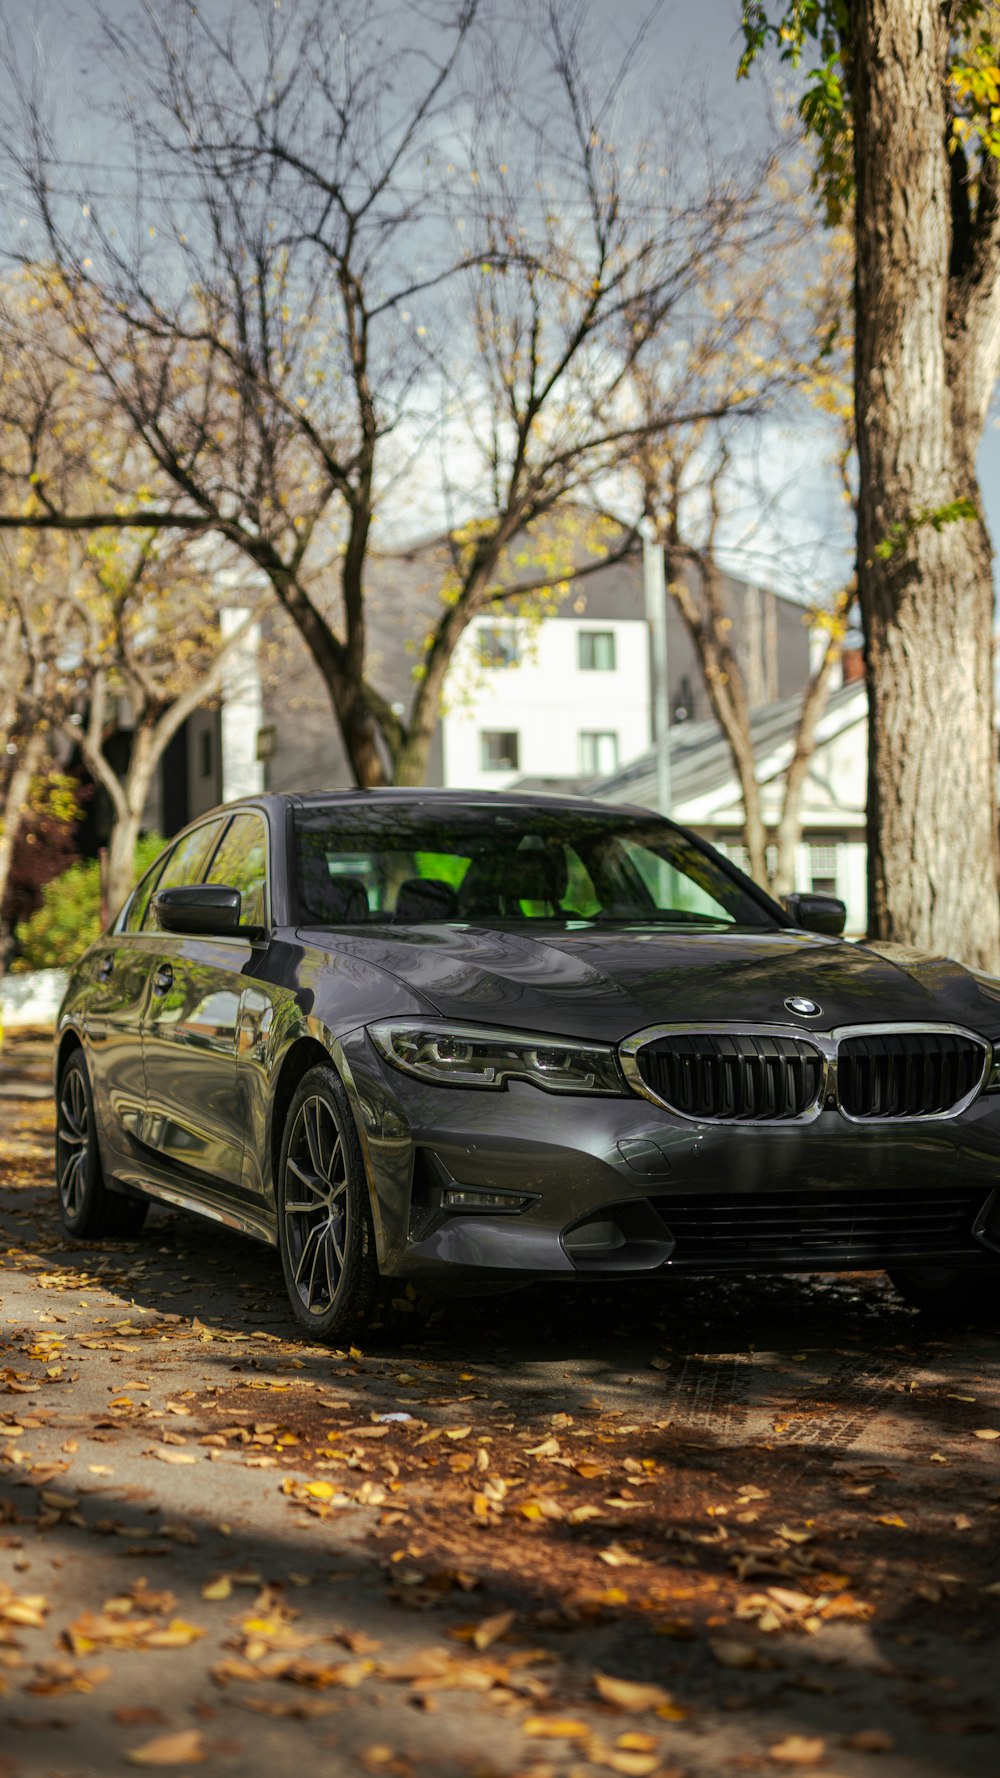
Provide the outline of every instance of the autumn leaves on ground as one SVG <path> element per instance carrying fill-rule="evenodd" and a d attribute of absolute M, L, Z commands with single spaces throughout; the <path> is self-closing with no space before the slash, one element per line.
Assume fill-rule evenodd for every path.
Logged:
<path fill-rule="evenodd" d="M 0 1778 L 85 1778 L 138 1766 L 276 1775 L 298 1770 L 451 1778 L 571 1778 L 608 1771 L 644 1778 L 807 1770 L 849 1778 L 995 1771 L 1000 1763 L 996 1641 L 1000 1626 L 1000 1341 L 983 1327 L 933 1337 L 878 1278 L 703 1281 L 632 1291 L 553 1292 L 443 1304 L 430 1325 L 372 1351 L 329 1351 L 296 1340 L 284 1313 L 274 1255 L 209 1224 L 156 1210 L 140 1242 L 81 1248 L 61 1238 L 51 1185 L 51 1121 L 42 1052 L 22 1043 L 0 1068 Z"/>

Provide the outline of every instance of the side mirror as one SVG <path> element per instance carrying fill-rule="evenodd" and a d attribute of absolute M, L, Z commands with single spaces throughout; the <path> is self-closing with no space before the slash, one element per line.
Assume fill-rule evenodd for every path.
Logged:
<path fill-rule="evenodd" d="M 822 893 L 803 893 L 789 894 L 785 899 L 785 904 L 791 924 L 812 932 L 828 936 L 841 936 L 846 923 L 847 911 L 845 903 L 837 897 Z"/>
<path fill-rule="evenodd" d="M 194 885 L 167 888 L 155 894 L 153 900 L 155 913 L 162 929 L 168 932 L 187 935 L 215 936 L 236 934 L 240 930 L 241 896 L 236 888 L 214 885 Z"/>

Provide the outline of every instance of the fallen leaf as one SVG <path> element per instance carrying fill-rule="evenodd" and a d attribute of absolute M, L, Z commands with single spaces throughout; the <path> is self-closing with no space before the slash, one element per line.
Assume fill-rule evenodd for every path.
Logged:
<path fill-rule="evenodd" d="M 222 1601 L 227 1599 L 231 1596 L 233 1588 L 232 1581 L 229 1575 L 223 1575 L 201 1588 L 201 1597 L 208 1600 L 217 1601 Z"/>
<path fill-rule="evenodd" d="M 628 1551 L 620 1544 L 616 1542 L 598 1552 L 598 1558 L 611 1567 L 630 1565 L 640 1565 L 641 1559 Z"/>
<path fill-rule="evenodd" d="M 857 1751 L 878 1753 L 891 1751 L 894 1745 L 892 1736 L 882 1729 L 872 1728 L 859 1731 L 845 1738 L 842 1745 Z"/>
<path fill-rule="evenodd" d="M 673 1701 L 669 1693 L 657 1684 L 636 1682 L 610 1676 L 598 1671 L 593 1676 L 594 1687 L 603 1700 L 622 1710 L 643 1711 L 671 1705 Z"/>
<path fill-rule="evenodd" d="M 973 1435 L 979 1439 L 989 1441 L 1000 1439 L 1000 1430 L 992 1429 L 976 1429 Z"/>
<path fill-rule="evenodd" d="M 536 1446 L 527 1448 L 526 1455 L 531 1456 L 556 1456 L 560 1454 L 560 1447 L 556 1438 L 550 1435 Z"/>
<path fill-rule="evenodd" d="M 576 1719 L 564 1717 L 551 1717 L 529 1716 L 521 1725 L 524 1733 L 534 1738 L 561 1739 L 586 1739 L 591 1731 L 586 1724 Z"/>
<path fill-rule="evenodd" d="M 510 1629 L 515 1621 L 516 1614 L 512 1609 L 481 1620 L 474 1628 L 470 1639 L 477 1650 L 483 1652 Z"/>
<path fill-rule="evenodd" d="M 758 1666 L 760 1659 L 758 1651 L 753 1644 L 730 1637 L 709 1638 L 709 1649 L 718 1663 L 725 1667 L 733 1669 L 750 1669 Z"/>
<path fill-rule="evenodd" d="M 822 1738 L 805 1736 L 798 1734 L 791 1734 L 769 1748 L 768 1753 L 770 1758 L 780 1763 L 799 1766 L 811 1766 L 817 1764 L 823 1758 L 826 1748 L 826 1743 Z"/>
<path fill-rule="evenodd" d="M 661 1766 L 658 1753 L 635 1751 L 607 1746 L 595 1735 L 585 1749 L 588 1763 L 618 1773 L 624 1778 L 652 1778 L 655 1773 L 662 1773 L 664 1778 L 669 1778 Z"/>
<path fill-rule="evenodd" d="M 158 1737 L 140 1746 L 126 1751 L 125 1758 L 134 1764 L 160 1766 L 201 1763 L 206 1757 L 202 1733 L 198 1730 L 186 1730 Z"/>

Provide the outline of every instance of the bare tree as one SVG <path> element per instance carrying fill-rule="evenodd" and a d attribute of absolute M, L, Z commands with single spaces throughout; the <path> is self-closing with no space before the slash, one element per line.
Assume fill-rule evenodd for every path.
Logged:
<path fill-rule="evenodd" d="M 663 379 L 683 381 L 723 416 L 640 438 L 632 455 L 632 469 L 666 558 L 667 582 L 695 649 L 712 710 L 727 743 L 743 804 L 745 840 L 751 876 L 780 896 L 794 888 L 794 858 L 801 831 L 801 805 L 819 726 L 838 664 L 856 588 L 852 582 L 802 610 L 824 641 L 803 689 L 788 766 L 782 775 L 781 807 L 772 842 L 764 815 L 753 731 L 753 701 L 736 636 L 721 562 L 725 546 L 751 556 L 764 523 L 773 523 L 780 496 L 754 488 L 751 521 L 734 529 L 733 518 L 748 497 L 743 482 L 753 446 L 737 400 L 749 382 L 760 386 L 770 408 L 801 424 L 823 416 L 837 488 L 853 510 L 853 409 L 850 392 L 852 336 L 844 321 L 849 243 L 844 230 L 826 238 L 819 220 L 804 203 L 795 165 L 780 173 L 789 195 L 774 206 L 775 227 L 764 256 L 755 261 L 744 254 L 736 265 L 717 259 L 707 270 L 701 286 L 705 311 L 722 313 L 722 325 L 691 337 L 681 360 L 667 341 L 664 357 L 637 367 L 636 394 L 644 413 L 662 401 Z M 771 564 L 788 573 L 788 560 Z"/>
<path fill-rule="evenodd" d="M 260 589 L 228 592 L 228 602 L 250 610 L 223 639 L 217 620 L 217 561 L 167 532 L 134 532 L 51 539 L 41 555 L 37 549 L 15 597 L 21 655 L 27 666 L 20 705 L 30 738 L 25 754 L 57 732 L 77 750 L 93 780 L 108 796 L 112 813 L 105 893 L 113 915 L 132 887 L 135 848 L 160 759 L 189 716 L 220 692 L 224 673 L 263 604 Z M 125 766 L 109 743 L 124 719 L 130 738 Z"/>
<path fill-rule="evenodd" d="M 214 531 L 264 574 L 321 670 L 357 782 L 421 782 L 449 663 L 465 627 L 487 603 L 558 583 L 568 562 L 551 559 L 549 517 L 613 470 L 639 433 L 698 418 L 681 403 L 640 418 L 629 398 L 629 371 L 668 326 L 685 324 L 699 269 L 714 252 L 767 232 L 759 177 L 694 176 L 677 145 L 629 155 L 611 135 L 632 74 L 628 55 L 594 96 L 584 75 L 588 40 L 578 9 L 554 0 L 499 44 L 476 37 L 480 77 L 474 92 L 464 52 L 479 26 L 475 0 L 453 0 L 417 40 L 394 0 L 281 11 L 254 0 L 218 28 L 196 8 L 147 8 L 140 39 L 110 22 L 106 39 L 138 90 L 132 104 L 134 228 L 125 231 L 82 186 L 72 211 L 56 194 L 57 143 L 37 102 L 27 104 L 32 149 L 19 157 L 49 260 L 48 297 L 134 437 L 128 480 L 149 479 L 150 498 L 74 510 L 43 475 L 29 523 L 45 526 L 166 524 Z M 443 470 L 450 545 L 440 610 L 417 668 L 412 710 L 401 715 L 373 682 L 368 658 L 365 596 L 373 525 L 413 485 L 425 496 L 432 438 Z M 472 452 L 477 466 L 459 513 L 455 466 Z M 735 405 L 747 410 L 758 397 L 748 388 Z"/>

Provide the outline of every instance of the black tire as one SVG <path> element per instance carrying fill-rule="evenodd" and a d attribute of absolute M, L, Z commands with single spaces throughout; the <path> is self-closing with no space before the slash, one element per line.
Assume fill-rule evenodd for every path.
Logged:
<path fill-rule="evenodd" d="M 149 1207 L 148 1201 L 109 1190 L 104 1181 L 97 1138 L 92 1091 L 83 1051 L 75 1048 L 60 1073 L 56 1098 L 56 1187 L 61 1221 L 68 1234 L 85 1241 L 106 1236 L 128 1238 L 137 1235 L 145 1222 Z"/>
<path fill-rule="evenodd" d="M 391 1286 L 380 1276 L 368 1184 L 359 1138 L 344 1087 L 332 1066 L 318 1065 L 303 1078 L 289 1107 L 284 1128 L 276 1184 L 279 1250 L 290 1307 L 297 1324 L 317 1340 L 333 1343 L 354 1341 L 385 1325 Z"/>
<path fill-rule="evenodd" d="M 1000 1313 L 1000 1268 L 985 1271 L 944 1265 L 889 1270 L 888 1276 L 898 1292 L 907 1302 L 929 1318 L 944 1323 L 958 1323 L 978 1320 Z"/>

